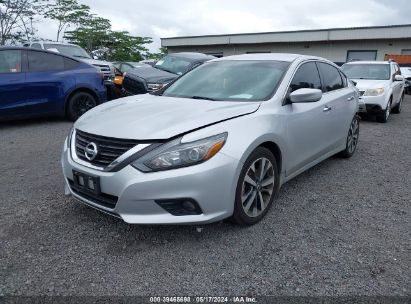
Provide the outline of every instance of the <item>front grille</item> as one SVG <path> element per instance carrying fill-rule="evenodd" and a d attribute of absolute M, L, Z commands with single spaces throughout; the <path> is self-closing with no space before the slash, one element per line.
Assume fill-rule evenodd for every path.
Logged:
<path fill-rule="evenodd" d="M 90 134 L 76 129 L 76 136 L 75 140 L 76 154 L 78 158 L 82 160 L 90 163 L 93 165 L 104 168 L 107 166 L 120 156 L 138 144 L 138 141 L 136 140 L 113 138 Z M 96 157 L 91 161 L 86 158 L 85 153 L 85 147 L 92 142 L 97 146 L 98 153 Z"/>
<path fill-rule="evenodd" d="M 143 81 L 141 80 L 134 79 L 130 77 L 126 76 L 127 77 L 124 77 L 122 85 L 124 90 L 131 94 L 142 94 L 147 93 L 147 90 L 145 85 Z"/>
<path fill-rule="evenodd" d="M 114 209 L 118 200 L 118 198 L 119 197 L 104 193 L 100 193 L 99 195 L 93 193 L 82 189 L 80 187 L 76 186 L 73 180 L 69 179 L 68 180 L 69 184 L 72 191 L 76 194 L 98 205 L 100 205 L 107 208 Z"/>

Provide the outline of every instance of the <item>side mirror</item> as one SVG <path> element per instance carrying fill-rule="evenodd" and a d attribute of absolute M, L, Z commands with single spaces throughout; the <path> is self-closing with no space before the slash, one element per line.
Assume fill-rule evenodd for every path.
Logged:
<path fill-rule="evenodd" d="M 394 80 L 395 81 L 403 81 L 404 80 L 404 76 L 400 75 L 395 75 Z"/>
<path fill-rule="evenodd" d="M 319 101 L 322 97 L 322 91 L 318 89 L 304 88 L 296 90 L 289 95 L 289 100 L 293 103 L 297 103 L 314 102 Z"/>

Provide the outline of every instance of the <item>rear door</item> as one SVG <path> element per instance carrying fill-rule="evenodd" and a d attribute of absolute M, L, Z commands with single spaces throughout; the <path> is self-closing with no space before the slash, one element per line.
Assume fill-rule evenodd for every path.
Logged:
<path fill-rule="evenodd" d="M 299 171 L 322 155 L 329 149 L 328 130 L 329 126 L 328 113 L 324 112 L 324 108 L 326 105 L 326 100 L 323 98 L 317 102 L 297 103 L 289 103 L 284 106 L 288 107 L 287 128 L 287 141 L 289 148 L 287 152 L 287 157 L 289 161 L 286 168 L 287 176 L 294 174 Z M 318 70 L 314 61 L 301 64 L 297 70 L 289 87 L 289 93 L 301 88 L 308 88 L 321 89 L 322 87 Z"/>
<path fill-rule="evenodd" d="M 329 144 L 329 149 L 332 150 L 345 143 L 350 124 L 356 111 L 357 103 L 356 105 L 355 91 L 349 87 L 346 79 L 335 66 L 324 62 L 317 62 L 318 69 L 320 73 L 322 83 L 323 99 L 326 111 L 326 134 L 324 134 L 324 138 Z"/>
<path fill-rule="evenodd" d="M 26 78 L 26 86 L 25 90 L 28 96 L 28 103 L 30 106 L 30 111 L 38 113 L 52 113 L 61 112 L 64 102 L 64 95 L 69 84 L 67 81 L 66 73 L 64 69 L 64 61 L 65 57 L 59 55 L 41 51 L 27 51 L 28 65 L 28 70 Z"/>
<path fill-rule="evenodd" d="M 0 50 L 0 117 L 7 117 L 21 114 L 21 110 L 25 103 L 27 98 L 27 92 L 24 90 L 26 74 L 23 69 L 23 52 L 20 50 Z"/>

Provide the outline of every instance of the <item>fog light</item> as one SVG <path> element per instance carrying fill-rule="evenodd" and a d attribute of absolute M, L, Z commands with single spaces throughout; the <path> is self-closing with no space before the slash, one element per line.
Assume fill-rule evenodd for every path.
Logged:
<path fill-rule="evenodd" d="M 86 185 L 85 184 L 84 178 L 80 175 L 78 177 L 78 183 L 82 186 Z"/>
<path fill-rule="evenodd" d="M 175 216 L 194 215 L 198 215 L 203 213 L 200 207 L 196 201 L 190 198 L 184 198 L 180 199 L 172 199 L 160 200 L 156 200 L 156 203 L 164 209 L 171 214 Z"/>
<path fill-rule="evenodd" d="M 95 190 L 94 183 L 93 179 L 91 178 L 89 178 L 88 181 L 88 185 L 89 189 L 94 190 Z"/>

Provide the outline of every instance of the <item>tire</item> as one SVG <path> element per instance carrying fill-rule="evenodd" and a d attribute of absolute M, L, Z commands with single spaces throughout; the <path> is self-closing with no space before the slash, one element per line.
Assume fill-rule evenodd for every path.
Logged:
<path fill-rule="evenodd" d="M 383 123 L 387 123 L 389 116 L 391 112 L 391 110 L 392 98 L 391 98 L 388 104 L 386 109 L 377 115 L 376 118 L 377 122 Z"/>
<path fill-rule="evenodd" d="M 237 185 L 233 216 L 229 219 L 233 222 L 240 225 L 252 225 L 260 221 L 268 211 L 272 204 L 274 199 L 279 191 L 279 176 L 278 169 L 275 157 L 268 149 L 259 146 L 246 160 L 241 171 Z M 264 168 L 262 178 L 260 174 L 262 166 Z M 265 181 L 265 186 L 262 182 Z"/>
<path fill-rule="evenodd" d="M 79 117 L 89 110 L 97 105 L 97 102 L 95 97 L 89 93 L 85 92 L 77 92 L 71 96 L 67 103 L 67 110 L 66 112 L 67 118 L 73 121 L 77 120 Z"/>
<path fill-rule="evenodd" d="M 403 94 L 400 99 L 397 105 L 392 109 L 392 113 L 397 114 L 401 113 L 402 104 L 404 96 L 404 94 Z"/>
<path fill-rule="evenodd" d="M 346 144 L 346 148 L 342 151 L 336 155 L 342 158 L 351 158 L 354 153 L 356 149 L 358 144 L 359 134 L 359 128 L 360 120 L 358 116 L 356 115 L 353 119 L 350 125 L 350 127 L 347 135 Z"/>

